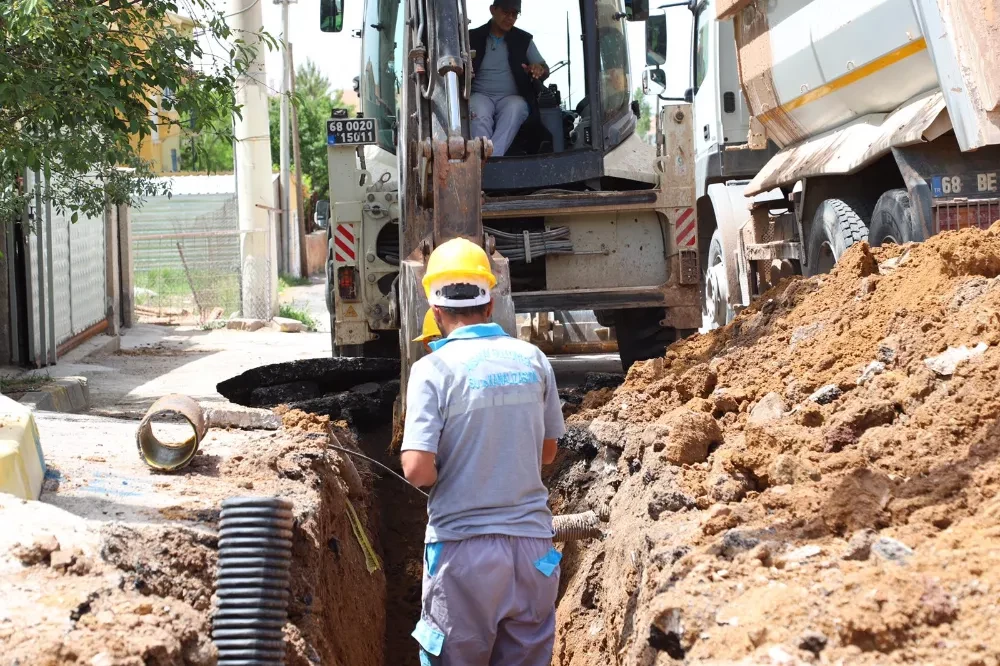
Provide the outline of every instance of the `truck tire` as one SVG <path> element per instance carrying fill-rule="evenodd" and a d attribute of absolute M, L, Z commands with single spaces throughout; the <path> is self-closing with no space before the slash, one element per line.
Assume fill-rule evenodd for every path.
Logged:
<path fill-rule="evenodd" d="M 880 197 L 874 209 L 869 236 L 869 242 L 874 247 L 886 244 L 902 244 L 910 242 L 919 242 L 925 240 L 922 225 L 915 222 L 908 192 L 904 189 L 894 189 L 886 192 Z"/>
<path fill-rule="evenodd" d="M 729 287 L 724 254 L 722 247 L 721 231 L 717 228 L 711 236 L 705 266 L 705 272 L 703 280 L 703 330 L 712 330 L 724 326 L 733 320 L 735 312 L 729 301 Z"/>
<path fill-rule="evenodd" d="M 862 202 L 837 199 L 827 199 L 820 204 L 814 216 L 807 246 L 808 260 L 807 273 L 809 277 L 829 272 L 848 248 L 859 242 L 867 241 L 869 236 L 866 219 L 870 219 L 870 210 Z"/>
<path fill-rule="evenodd" d="M 637 361 L 646 360 L 663 356 L 667 347 L 678 338 L 675 329 L 663 327 L 660 322 L 665 318 L 665 310 L 661 308 L 644 308 L 618 311 L 615 316 L 615 327 L 622 367 L 625 372 Z"/>

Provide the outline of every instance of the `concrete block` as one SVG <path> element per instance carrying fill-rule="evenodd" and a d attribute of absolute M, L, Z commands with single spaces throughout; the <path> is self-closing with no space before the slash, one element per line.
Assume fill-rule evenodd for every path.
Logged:
<path fill-rule="evenodd" d="M 203 403 L 202 407 L 208 428 L 235 428 L 249 430 L 278 430 L 281 426 L 282 422 L 280 417 L 271 410 L 246 407 L 230 403 L 208 406 Z"/>
<path fill-rule="evenodd" d="M 89 406 L 89 392 L 86 377 L 65 377 L 57 380 L 23 396 L 19 403 L 35 411 L 50 411 L 68 413 L 79 413 L 87 410 Z"/>
<path fill-rule="evenodd" d="M 267 324 L 263 320 L 243 318 L 236 318 L 228 320 L 226 328 L 232 330 L 238 330 L 254 332 L 264 327 Z"/>
<path fill-rule="evenodd" d="M 304 332 L 306 326 L 299 321 L 294 319 L 279 317 L 274 317 L 272 320 L 272 327 L 281 332 L 291 333 Z"/>
<path fill-rule="evenodd" d="M 11 494 L 22 499 L 35 500 L 39 497 L 46 469 L 38 431 L 31 409 L 5 396 L 0 396 L 0 492 Z"/>

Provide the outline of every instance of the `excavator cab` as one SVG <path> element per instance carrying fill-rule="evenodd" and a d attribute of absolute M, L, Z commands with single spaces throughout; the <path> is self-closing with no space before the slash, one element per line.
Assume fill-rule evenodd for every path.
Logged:
<path fill-rule="evenodd" d="M 623 3 L 619 0 L 524 0 L 516 26 L 532 34 L 534 43 L 550 68 L 549 77 L 537 86 L 530 104 L 532 112 L 505 156 L 488 159 L 483 172 L 483 189 L 488 193 L 522 193 L 546 188 L 599 189 L 606 174 L 604 158 L 634 133 L 638 121 L 631 104 L 630 72 L 625 23 L 631 16 L 642 17 L 649 4 L 642 0 Z M 404 3 L 398 0 L 366 0 L 362 36 L 361 112 L 378 120 L 380 149 L 396 155 L 399 137 L 399 112 L 403 87 Z M 490 0 L 465 0 L 469 30 L 490 22 Z M 462 120 L 465 136 L 471 136 L 469 113 L 465 111 Z"/>

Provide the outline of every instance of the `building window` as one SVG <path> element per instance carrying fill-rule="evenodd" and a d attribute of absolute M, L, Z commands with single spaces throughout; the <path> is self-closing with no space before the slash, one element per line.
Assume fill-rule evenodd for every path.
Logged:
<path fill-rule="evenodd" d="M 179 170 L 178 155 L 178 151 L 175 149 L 171 149 L 170 153 L 171 155 L 171 172 L 178 172 Z"/>

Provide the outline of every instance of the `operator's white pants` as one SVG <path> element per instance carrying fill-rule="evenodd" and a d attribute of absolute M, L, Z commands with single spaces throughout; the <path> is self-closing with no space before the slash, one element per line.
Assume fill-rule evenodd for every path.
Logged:
<path fill-rule="evenodd" d="M 481 93 L 473 93 L 470 98 L 471 132 L 472 137 L 485 137 L 493 141 L 493 156 L 504 156 L 529 115 L 529 106 L 525 99 L 518 95 L 512 95 L 497 99 Z"/>

